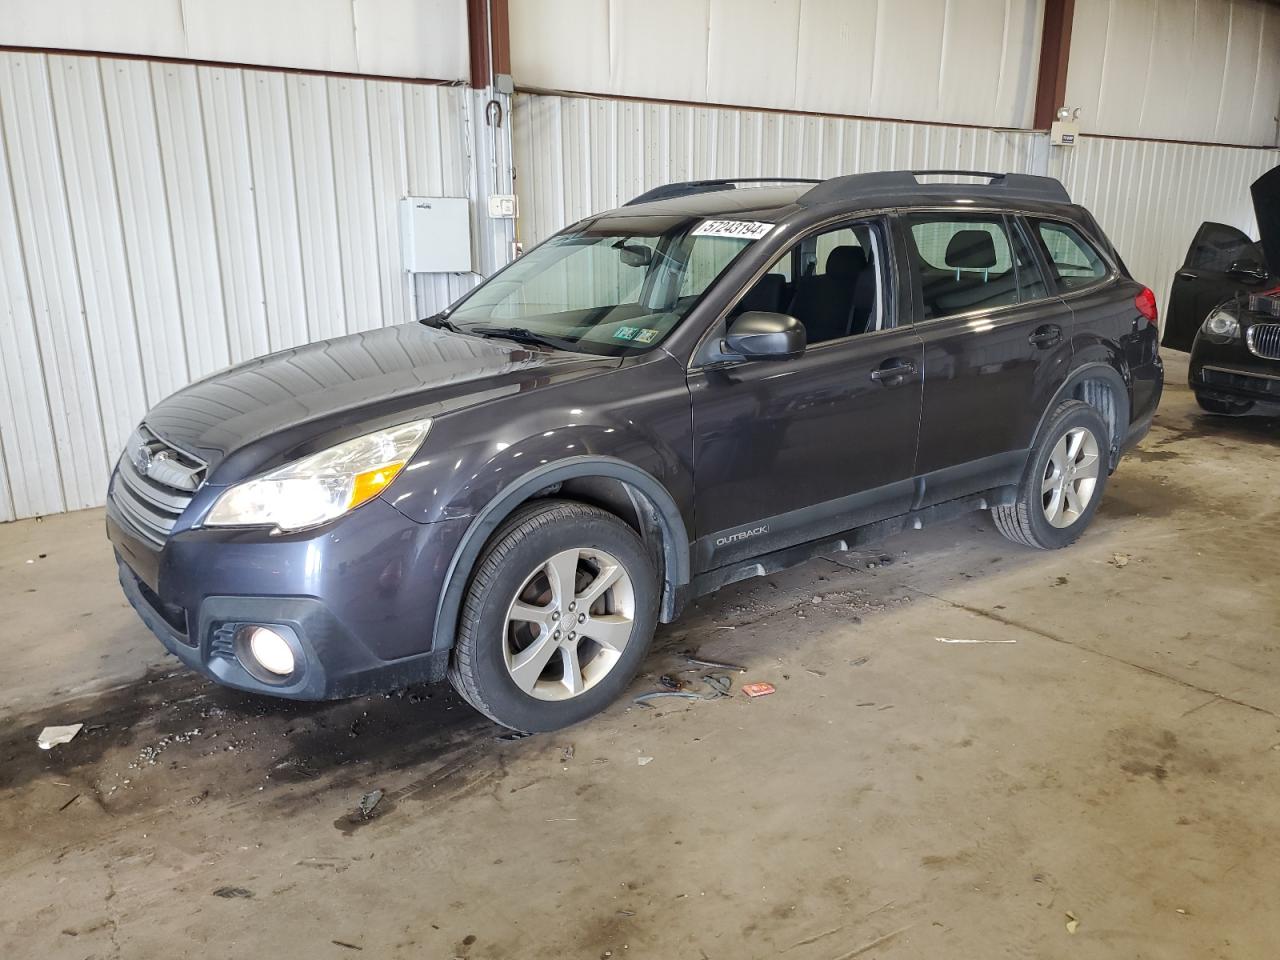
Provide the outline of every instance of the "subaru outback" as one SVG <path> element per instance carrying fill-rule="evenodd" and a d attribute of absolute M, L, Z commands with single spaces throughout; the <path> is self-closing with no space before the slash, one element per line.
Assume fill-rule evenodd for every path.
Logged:
<path fill-rule="evenodd" d="M 338 698 L 447 678 L 471 704 L 497 722 L 525 732 L 559 728 L 597 713 L 622 692 L 643 660 L 658 622 L 671 622 L 694 596 L 908 527 L 986 509 L 1003 535 L 1030 548 L 1063 548 L 1088 526 L 1121 455 L 1148 430 L 1163 384 L 1153 292 L 1134 280 L 1094 219 L 1053 179 L 1011 174 L 886 172 L 814 181 L 706 181 L 666 185 L 560 231 L 434 317 L 279 352 L 217 373 L 160 402 L 140 423 L 110 479 L 106 520 L 125 594 L 145 623 L 184 664 L 227 686 L 294 699 Z"/>

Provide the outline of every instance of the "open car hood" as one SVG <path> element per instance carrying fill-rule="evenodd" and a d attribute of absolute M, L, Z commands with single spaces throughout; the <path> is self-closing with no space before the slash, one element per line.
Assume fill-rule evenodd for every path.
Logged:
<path fill-rule="evenodd" d="M 1273 275 L 1280 276 L 1280 165 L 1260 176 L 1251 186 L 1251 193 L 1262 246 L 1268 269 Z"/>

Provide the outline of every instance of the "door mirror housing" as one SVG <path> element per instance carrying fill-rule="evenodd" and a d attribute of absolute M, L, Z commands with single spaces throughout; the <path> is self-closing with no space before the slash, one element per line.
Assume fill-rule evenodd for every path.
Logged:
<path fill-rule="evenodd" d="M 732 321 L 725 338 L 723 353 L 751 360 L 788 360 L 803 355 L 806 345 L 805 327 L 796 318 L 785 314 L 759 311 L 750 311 L 742 314 Z"/>
<path fill-rule="evenodd" d="M 1253 260 L 1238 260 L 1231 263 L 1227 273 L 1234 277 L 1252 283 L 1262 283 L 1268 279 L 1269 273 L 1263 265 Z"/>

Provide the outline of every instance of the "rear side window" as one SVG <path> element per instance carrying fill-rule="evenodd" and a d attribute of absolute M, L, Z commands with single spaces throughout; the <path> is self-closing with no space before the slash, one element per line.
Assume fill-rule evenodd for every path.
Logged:
<path fill-rule="evenodd" d="M 1013 304 L 1036 297 L 1031 288 L 1020 292 L 1015 259 L 1028 267 L 1025 249 L 1014 252 L 1004 217 L 997 215 L 957 215 L 949 213 L 919 213 L 904 217 L 903 222 L 912 241 L 912 255 L 919 282 L 925 320 Z M 1038 275 L 1027 269 L 1025 281 L 1044 284 Z"/>
<path fill-rule="evenodd" d="M 1098 251 L 1073 228 L 1063 223 L 1031 220 L 1033 231 L 1039 239 L 1060 291 L 1072 291 L 1091 286 L 1105 279 L 1110 271 Z"/>

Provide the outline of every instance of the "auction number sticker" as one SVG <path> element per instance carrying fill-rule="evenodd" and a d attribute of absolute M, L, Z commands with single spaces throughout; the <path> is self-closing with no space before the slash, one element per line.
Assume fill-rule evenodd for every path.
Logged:
<path fill-rule="evenodd" d="M 771 223 L 752 221 L 722 220 L 705 220 L 691 232 L 691 236 L 706 236 L 744 239 L 753 241 L 763 238 L 777 225 Z"/>

